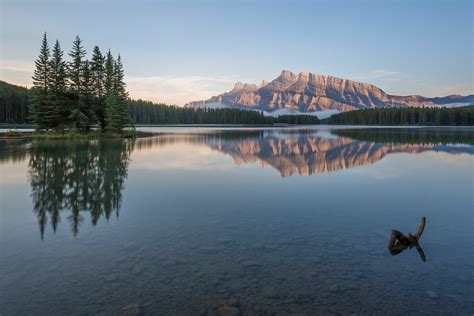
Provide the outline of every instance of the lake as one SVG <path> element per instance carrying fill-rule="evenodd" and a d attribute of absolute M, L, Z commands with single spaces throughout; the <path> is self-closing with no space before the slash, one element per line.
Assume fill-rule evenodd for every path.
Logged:
<path fill-rule="evenodd" d="M 474 223 L 473 218 L 474 128 L 335 128 L 322 126 L 293 128 L 141 128 L 159 135 L 134 140 L 56 141 L 0 140 L 0 315 L 114 314 L 242 315 L 331 314 L 472 314 L 474 310 Z M 407 235 L 416 231 L 422 217 L 426 217 L 426 227 L 418 246 L 392 255 L 387 246 L 390 230 L 396 229 Z"/>

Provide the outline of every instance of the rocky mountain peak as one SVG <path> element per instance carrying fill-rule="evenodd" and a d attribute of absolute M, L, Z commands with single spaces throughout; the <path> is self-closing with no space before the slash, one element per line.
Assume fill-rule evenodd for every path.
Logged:
<path fill-rule="evenodd" d="M 298 112 L 311 112 L 332 110 L 345 111 L 360 109 L 383 107 L 430 106 L 435 106 L 453 103 L 462 104 L 474 104 L 474 96 L 458 96 L 454 95 L 445 97 L 428 98 L 420 96 L 398 96 L 390 95 L 374 85 L 328 76 L 307 72 L 294 73 L 288 70 L 282 70 L 280 76 L 270 82 L 264 81 L 259 85 L 237 82 L 232 90 L 204 101 L 191 102 L 185 106 L 201 107 L 207 104 L 221 104 L 225 106 L 263 110 L 271 112 L 276 110 L 285 109 Z"/>

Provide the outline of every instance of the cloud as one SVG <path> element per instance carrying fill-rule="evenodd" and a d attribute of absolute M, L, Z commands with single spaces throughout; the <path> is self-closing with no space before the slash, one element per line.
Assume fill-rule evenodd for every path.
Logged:
<path fill-rule="evenodd" d="M 139 98 L 149 100 L 156 102 L 163 102 L 169 104 L 183 105 L 188 102 L 208 99 L 210 97 L 222 93 L 231 89 L 236 80 L 229 77 L 221 76 L 205 76 L 192 75 L 188 76 L 150 76 L 144 77 L 130 76 L 126 76 L 125 80 L 132 98 Z"/>
<path fill-rule="evenodd" d="M 386 80 L 393 81 L 400 80 L 401 78 L 401 73 L 397 71 L 393 71 L 384 69 L 375 69 L 365 74 L 352 77 L 357 80 Z"/>
<path fill-rule="evenodd" d="M 3 71 L 9 71 L 20 72 L 33 73 L 34 66 L 34 62 L 23 61 L 17 60 L 1 60 L 0 63 L 0 70 Z"/>

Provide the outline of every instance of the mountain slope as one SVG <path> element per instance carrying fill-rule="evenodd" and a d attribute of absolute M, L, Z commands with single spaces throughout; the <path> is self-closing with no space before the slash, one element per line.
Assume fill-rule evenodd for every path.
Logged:
<path fill-rule="evenodd" d="M 398 96 L 390 95 L 374 85 L 306 72 L 295 74 L 287 70 L 283 70 L 279 77 L 270 82 L 263 81 L 261 85 L 237 83 L 231 91 L 212 97 L 208 100 L 191 102 L 184 106 L 191 107 L 238 107 L 262 110 L 271 112 L 280 109 L 287 109 L 299 112 L 311 112 L 332 110 L 345 111 L 368 108 L 387 107 L 426 106 L 439 106 L 454 103 L 461 105 L 474 102 L 474 95 L 464 96 L 454 95 L 443 97 L 429 98 L 421 96 Z"/>

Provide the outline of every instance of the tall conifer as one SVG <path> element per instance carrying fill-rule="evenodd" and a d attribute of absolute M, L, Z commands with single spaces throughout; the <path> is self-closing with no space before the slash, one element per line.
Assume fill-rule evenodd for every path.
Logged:
<path fill-rule="evenodd" d="M 67 117 L 69 116 L 68 101 L 66 98 L 66 67 L 65 63 L 63 59 L 63 51 L 62 51 L 58 40 L 57 39 L 53 48 L 52 55 L 50 62 L 50 79 L 49 86 L 51 101 L 54 108 L 55 122 L 59 125 L 64 122 Z"/>
<path fill-rule="evenodd" d="M 54 124 L 54 111 L 49 94 L 50 78 L 51 73 L 50 68 L 50 52 L 46 33 L 44 33 L 39 56 L 35 62 L 35 68 L 33 78 L 33 84 L 31 106 L 31 118 L 33 123 L 37 124 L 38 129 L 45 129 L 52 128 Z"/>
<path fill-rule="evenodd" d="M 69 85 L 72 92 L 79 94 L 81 90 L 81 80 L 83 69 L 83 60 L 86 54 L 86 52 L 82 46 L 82 42 L 78 35 L 73 43 L 73 46 L 69 54 L 72 60 L 68 63 L 68 69 Z"/>
<path fill-rule="evenodd" d="M 92 58 L 90 63 L 92 92 L 94 96 L 93 104 L 93 108 L 96 118 L 100 126 L 105 127 L 105 91 L 104 87 L 105 69 L 105 56 L 103 56 L 98 46 L 95 46 L 93 52 Z"/>
<path fill-rule="evenodd" d="M 104 87 L 104 91 L 106 96 L 112 91 L 114 84 L 114 60 L 110 50 L 107 53 L 106 57 L 105 66 Z"/>

